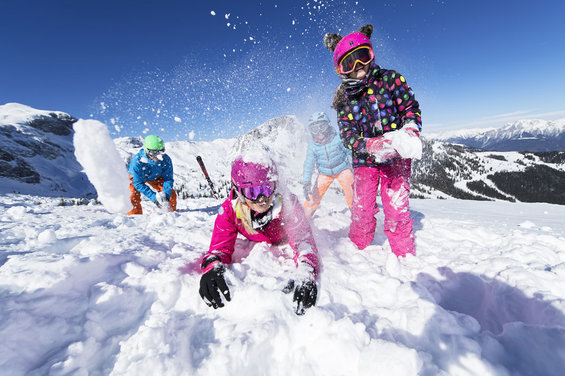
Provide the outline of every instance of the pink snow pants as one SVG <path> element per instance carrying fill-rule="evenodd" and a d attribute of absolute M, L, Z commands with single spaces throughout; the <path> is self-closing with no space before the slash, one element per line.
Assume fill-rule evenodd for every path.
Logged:
<path fill-rule="evenodd" d="M 351 222 L 349 237 L 360 249 L 366 248 L 373 240 L 376 227 L 376 215 L 379 211 L 376 201 L 379 182 L 381 186 L 381 196 L 384 213 L 384 231 L 387 237 L 393 253 L 398 256 L 404 256 L 408 253 L 415 254 L 413 223 L 409 210 L 409 203 L 411 164 L 411 159 L 397 159 L 392 164 L 382 167 L 357 167 L 354 171 L 354 189 Z"/>

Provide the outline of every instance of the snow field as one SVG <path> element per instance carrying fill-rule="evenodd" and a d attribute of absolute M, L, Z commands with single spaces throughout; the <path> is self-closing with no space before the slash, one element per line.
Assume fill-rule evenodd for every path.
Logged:
<path fill-rule="evenodd" d="M 110 214 L 99 205 L 60 207 L 55 200 L 12 195 L 0 197 L 0 297 L 0 369 L 11 375 L 65 375 L 69 374 L 116 375 L 158 374 L 163 375 L 247 374 L 390 375 L 462 375 L 559 374 L 565 358 L 565 306 L 563 295 L 565 280 L 565 245 L 561 221 L 565 208 L 556 205 L 446 200 L 411 200 L 418 256 L 398 260 L 391 253 L 382 231 L 382 211 L 379 215 L 375 242 L 364 251 L 358 251 L 347 238 L 349 212 L 337 190 L 329 190 L 312 222 L 320 253 L 321 266 L 317 305 L 300 318 L 292 312 L 292 297 L 280 291 L 293 271 L 289 247 L 273 247 L 238 239 L 234 262 L 226 273 L 233 299 L 223 309 L 209 309 L 199 298 L 198 259 L 208 246 L 219 202 L 209 199 L 180 200 L 178 213 L 160 213 L 144 200 L 145 215 L 133 217 Z"/>

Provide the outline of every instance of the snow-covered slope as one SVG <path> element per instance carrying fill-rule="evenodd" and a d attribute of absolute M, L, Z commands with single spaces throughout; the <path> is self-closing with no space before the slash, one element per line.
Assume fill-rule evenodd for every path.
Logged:
<path fill-rule="evenodd" d="M 178 213 L 156 213 L 150 205 L 146 214 L 135 218 L 108 214 L 100 205 L 59 207 L 57 201 L 17 195 L 0 195 L 0 373 L 4 375 L 321 375 L 384 375 L 399 376 L 428 375 L 559 376 L 565 364 L 565 232 L 563 225 L 565 205 L 449 200 L 411 200 L 418 257 L 396 261 L 384 239 L 382 211 L 379 215 L 375 243 L 363 252 L 355 249 L 348 239 L 349 213 L 342 195 L 330 190 L 312 222 L 322 264 L 317 305 L 300 318 L 293 313 L 291 298 L 280 291 L 287 279 L 290 258 L 287 247 L 279 248 L 238 240 L 234 263 L 227 271 L 233 301 L 217 311 L 207 307 L 199 297 L 198 257 L 207 249 L 219 202 L 208 198 L 180 200 Z"/>
<path fill-rule="evenodd" d="M 415 196 L 430 198 L 440 197 L 444 198 L 449 197 L 478 200 L 500 200 L 565 204 L 565 192 L 562 188 L 565 184 L 565 152 L 504 152 L 484 151 L 459 145 L 427 140 L 423 137 L 424 142 L 423 159 L 413 162 L 412 191 Z"/>
<path fill-rule="evenodd" d="M 429 137 L 432 139 L 452 143 L 456 143 L 487 150 L 506 151 L 530 151 L 535 152 L 558 151 L 565 151 L 565 119 L 552 121 L 536 119 L 527 119 L 510 123 L 501 128 L 478 129 L 449 132 L 439 135 L 433 135 Z"/>
<path fill-rule="evenodd" d="M 0 193 L 14 192 L 47 196 L 64 197 L 86 197 L 93 196 L 96 191 L 82 172 L 82 168 L 74 156 L 74 149 L 72 141 L 73 133 L 72 125 L 76 120 L 67 114 L 60 112 L 40 111 L 24 105 L 13 103 L 0 105 Z"/>

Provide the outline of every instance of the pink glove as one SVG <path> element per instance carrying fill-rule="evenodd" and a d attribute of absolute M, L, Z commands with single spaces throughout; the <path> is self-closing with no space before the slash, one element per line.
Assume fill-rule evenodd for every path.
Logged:
<path fill-rule="evenodd" d="M 383 163 L 388 161 L 396 157 L 400 157 L 398 153 L 392 146 L 391 140 L 385 139 L 383 135 L 368 139 L 366 143 L 367 151 L 375 157 L 375 162 L 379 163 Z"/>

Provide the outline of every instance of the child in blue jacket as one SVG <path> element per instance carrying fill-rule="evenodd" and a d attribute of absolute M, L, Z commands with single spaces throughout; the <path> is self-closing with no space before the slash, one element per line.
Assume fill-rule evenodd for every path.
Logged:
<path fill-rule="evenodd" d="M 141 193 L 148 198 L 158 207 L 169 211 L 176 211 L 176 194 L 173 188 L 173 167 L 171 159 L 165 152 L 163 140 L 159 137 L 154 135 L 149 135 L 144 140 L 144 148 L 137 153 L 132 159 L 129 165 L 128 171 L 130 180 L 130 198 L 133 209 L 127 215 L 142 214 L 141 199 Z"/>
<path fill-rule="evenodd" d="M 344 191 L 347 204 L 351 209 L 353 193 L 352 189 L 353 179 L 353 175 L 349 158 L 352 152 L 345 148 L 338 134 L 331 125 L 330 120 L 327 114 L 323 112 L 316 112 L 310 116 L 308 123 L 308 127 L 313 139 L 309 144 L 303 170 L 303 186 L 306 199 L 304 207 L 307 217 L 311 217 L 320 204 L 322 198 L 334 180 L 337 179 Z M 319 174 L 316 180 L 314 190 L 311 189 L 311 180 L 314 167 L 318 170 Z"/>

